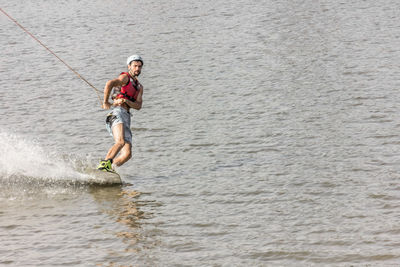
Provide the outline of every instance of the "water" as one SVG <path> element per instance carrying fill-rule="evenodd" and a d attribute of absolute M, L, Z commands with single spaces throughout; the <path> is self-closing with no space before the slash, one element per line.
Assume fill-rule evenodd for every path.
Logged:
<path fill-rule="evenodd" d="M 247 3 L 231 1 L 67 1 L 26 1 L 2 1 L 1 7 L 98 88 L 102 90 L 106 81 L 125 70 L 124 62 L 129 54 L 140 53 L 146 62 L 140 79 L 145 88 L 143 109 L 133 113 L 134 157 L 119 170 L 124 182 L 123 186 L 99 187 L 82 184 L 86 178 L 79 170 L 85 167 L 94 167 L 112 143 L 103 125 L 106 112 L 101 110 L 95 92 L 1 13 L 1 76 L 0 112 L 2 123 L 0 135 L 0 265 L 9 266 L 397 266 L 400 262 L 399 154 L 400 150 L 399 88 L 400 50 L 399 3 L 395 1 L 252 1 Z"/>

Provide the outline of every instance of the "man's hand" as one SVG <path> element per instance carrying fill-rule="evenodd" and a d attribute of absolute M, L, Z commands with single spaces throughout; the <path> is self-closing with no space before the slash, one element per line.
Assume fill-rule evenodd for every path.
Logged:
<path fill-rule="evenodd" d="M 104 109 L 110 109 L 111 105 L 108 101 L 107 102 L 103 102 L 102 107 Z"/>
<path fill-rule="evenodd" d="M 119 99 L 115 99 L 112 105 L 115 106 L 120 106 L 126 102 L 126 99 L 122 98 L 117 98 Z"/>

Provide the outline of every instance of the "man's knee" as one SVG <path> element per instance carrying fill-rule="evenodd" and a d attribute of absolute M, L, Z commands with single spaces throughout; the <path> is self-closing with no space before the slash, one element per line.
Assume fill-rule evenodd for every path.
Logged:
<path fill-rule="evenodd" d="M 115 145 L 117 145 L 120 150 L 123 146 L 124 148 L 125 142 L 123 139 L 118 139 L 117 141 L 116 139 Z"/>
<path fill-rule="evenodd" d="M 132 148 L 130 144 L 129 143 L 125 143 L 125 146 L 123 150 L 124 157 L 128 160 L 132 158 Z"/>
<path fill-rule="evenodd" d="M 132 158 L 132 151 L 131 150 L 127 151 L 127 152 L 126 156 L 128 160 Z"/>

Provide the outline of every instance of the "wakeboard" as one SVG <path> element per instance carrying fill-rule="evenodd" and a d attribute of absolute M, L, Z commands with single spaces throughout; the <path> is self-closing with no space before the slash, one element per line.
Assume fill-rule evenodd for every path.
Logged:
<path fill-rule="evenodd" d="M 88 171 L 89 178 L 88 181 L 90 184 L 103 185 L 114 185 L 123 183 L 119 174 L 115 172 L 111 172 L 95 169 Z"/>

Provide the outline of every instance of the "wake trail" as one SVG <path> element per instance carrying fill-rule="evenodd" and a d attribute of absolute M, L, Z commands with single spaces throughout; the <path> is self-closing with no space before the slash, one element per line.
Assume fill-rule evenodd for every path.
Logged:
<path fill-rule="evenodd" d="M 25 139 L 17 135 L 3 132 L 0 132 L 0 179 L 9 179 L 27 177 L 31 179 L 61 181 L 84 181 L 89 177 L 84 173 L 84 169 L 92 167 L 88 159 L 73 159 L 72 157 L 56 155 L 58 154 L 48 151 L 38 144 L 30 140 Z"/>

